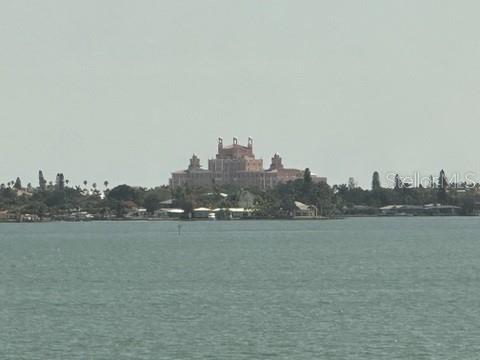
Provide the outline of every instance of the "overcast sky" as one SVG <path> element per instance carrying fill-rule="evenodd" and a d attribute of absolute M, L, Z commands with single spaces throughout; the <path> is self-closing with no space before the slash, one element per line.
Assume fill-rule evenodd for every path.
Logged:
<path fill-rule="evenodd" d="M 199 155 L 204 166 L 215 153 L 217 137 L 222 136 L 227 144 L 236 135 L 242 144 L 252 135 L 256 157 L 262 157 L 267 168 L 273 153 L 280 152 L 286 166 L 311 169 L 314 173 L 328 177 L 330 184 L 346 183 L 351 175 L 363 186 L 369 186 L 372 172 L 377 169 L 384 179 L 387 172 L 437 174 L 442 167 L 449 173 L 479 172 L 480 96 L 480 1 L 280 1 L 226 1 L 143 1 L 0 0 L 0 183 L 20 177 L 37 185 L 37 171 L 42 168 L 49 181 L 60 171 L 73 183 L 89 182 L 154 186 L 167 183 L 171 171 L 185 168 L 193 152 Z"/>

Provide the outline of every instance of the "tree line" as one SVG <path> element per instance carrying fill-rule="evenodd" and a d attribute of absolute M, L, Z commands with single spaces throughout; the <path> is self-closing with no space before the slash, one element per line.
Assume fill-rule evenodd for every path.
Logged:
<path fill-rule="evenodd" d="M 163 206 L 182 208 L 187 215 L 197 207 L 226 208 L 246 206 L 253 208 L 257 217 L 266 218 L 290 218 L 294 213 L 297 202 L 317 206 L 319 215 L 329 217 L 352 213 L 358 207 L 364 207 L 373 214 L 377 213 L 378 208 L 391 204 L 410 205 L 440 204 L 459 206 L 463 215 L 474 215 L 480 202 L 480 188 L 478 184 L 474 185 L 449 183 L 443 169 L 436 180 L 432 178 L 429 186 L 414 186 L 402 180 L 399 175 L 395 175 L 393 187 L 382 187 L 379 173 L 375 171 L 372 176 L 371 189 L 364 189 L 358 186 L 352 177 L 348 183 L 331 186 L 323 182 L 313 182 L 310 169 L 306 168 L 302 178 L 279 184 L 275 188 L 265 190 L 257 188 L 213 185 L 208 188 L 190 186 L 178 187 L 172 189 L 168 186 L 161 186 L 153 188 L 135 187 L 124 184 L 110 189 L 108 180 L 103 182 L 104 188 L 100 189 L 96 183 L 83 182 L 83 186 L 72 186 L 63 173 L 58 173 L 54 181 L 48 181 L 40 170 L 38 176 L 38 186 L 28 184 L 25 188 L 19 178 L 0 185 L 0 209 L 19 214 L 32 214 L 42 217 L 63 214 L 75 210 L 87 211 L 98 218 L 123 217 L 131 207 L 144 207 L 150 215 Z M 247 193 L 253 200 L 247 206 L 242 199 Z M 172 200 L 167 206 L 160 203 L 166 200 Z"/>

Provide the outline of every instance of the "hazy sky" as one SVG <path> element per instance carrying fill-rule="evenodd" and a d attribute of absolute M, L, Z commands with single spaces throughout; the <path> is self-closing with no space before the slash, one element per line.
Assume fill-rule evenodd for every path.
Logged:
<path fill-rule="evenodd" d="M 208 158 L 215 155 L 217 137 L 222 136 L 227 144 L 236 135 L 242 144 L 252 135 L 256 154 L 268 167 L 272 154 L 279 151 L 288 167 L 306 168 L 329 178 L 329 183 L 346 183 L 351 175 L 363 186 L 369 186 L 372 172 L 377 169 L 383 177 L 390 171 L 408 175 L 416 171 L 437 175 L 441 167 L 450 172 L 480 172 L 478 144 L 480 127 L 480 1 L 283 1 L 237 0 L 200 1 L 134 1 L 0 0 L 0 182 L 7 182 L 20 176 L 24 182 L 37 183 L 37 171 L 42 168 L 48 180 L 54 180 L 56 172 L 63 172 L 72 183 L 91 182 L 155 186 L 167 183 L 171 171 L 185 168 L 192 153 L 197 153 L 206 167 Z"/>

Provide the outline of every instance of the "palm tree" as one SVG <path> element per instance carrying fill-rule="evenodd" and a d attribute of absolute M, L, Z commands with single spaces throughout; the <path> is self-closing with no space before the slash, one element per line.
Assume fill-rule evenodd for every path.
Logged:
<path fill-rule="evenodd" d="M 109 184 L 109 183 L 106 179 L 104 182 L 105 189 L 107 189 Z"/>
<path fill-rule="evenodd" d="M 84 180 L 83 183 L 86 189 L 88 183 L 87 180 Z"/>
<path fill-rule="evenodd" d="M 66 178 L 65 182 L 68 187 L 69 182 L 68 178 L 67 180 Z"/>

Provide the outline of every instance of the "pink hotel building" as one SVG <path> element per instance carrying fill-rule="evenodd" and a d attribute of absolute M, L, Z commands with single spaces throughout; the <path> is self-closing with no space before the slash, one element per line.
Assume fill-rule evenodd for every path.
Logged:
<path fill-rule="evenodd" d="M 223 138 L 218 138 L 218 152 L 215 158 L 208 160 L 208 169 L 202 169 L 200 163 L 200 159 L 194 154 L 190 160 L 189 168 L 184 170 L 173 172 L 170 180 L 170 184 L 173 188 L 186 185 L 208 187 L 216 184 L 221 185 L 230 184 L 240 186 L 249 186 L 258 187 L 262 189 L 272 188 L 279 183 L 285 182 L 303 177 L 304 171 L 299 169 L 285 168 L 282 163 L 282 159 L 277 153 L 272 157 L 269 169 L 263 169 L 263 159 L 256 159 L 253 150 L 253 139 L 249 137 L 247 146 L 239 145 L 237 138 L 233 138 L 233 145 L 223 146 Z M 313 182 L 327 182 L 326 178 L 312 175 Z"/>

